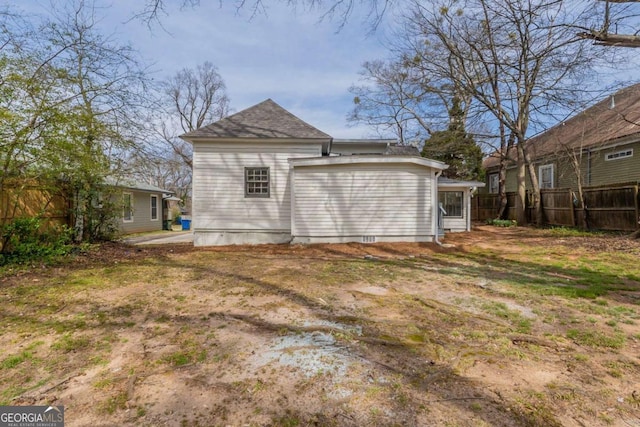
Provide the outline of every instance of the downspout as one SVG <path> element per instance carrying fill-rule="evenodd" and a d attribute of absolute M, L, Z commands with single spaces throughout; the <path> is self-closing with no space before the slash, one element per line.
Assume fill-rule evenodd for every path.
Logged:
<path fill-rule="evenodd" d="M 471 231 L 471 203 L 472 195 L 475 191 L 477 187 L 470 187 L 467 193 L 466 214 L 466 230 L 467 232 Z"/>
<path fill-rule="evenodd" d="M 442 243 L 438 239 L 438 218 L 439 214 L 438 193 L 439 192 L 438 185 L 438 177 L 442 174 L 442 170 L 438 170 L 435 174 L 435 183 L 434 187 L 435 189 L 434 194 L 432 199 L 433 201 L 432 206 L 433 204 L 433 213 L 432 226 L 434 233 L 434 241 L 437 245 L 442 246 Z"/>

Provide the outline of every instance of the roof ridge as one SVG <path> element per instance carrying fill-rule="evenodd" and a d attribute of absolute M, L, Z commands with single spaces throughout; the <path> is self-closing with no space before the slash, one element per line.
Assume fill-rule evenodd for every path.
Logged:
<path fill-rule="evenodd" d="M 270 98 L 266 100 L 210 124 L 184 134 L 179 137 L 188 140 L 192 138 L 256 138 L 331 139 L 329 135 L 303 120 L 281 106 Z"/>

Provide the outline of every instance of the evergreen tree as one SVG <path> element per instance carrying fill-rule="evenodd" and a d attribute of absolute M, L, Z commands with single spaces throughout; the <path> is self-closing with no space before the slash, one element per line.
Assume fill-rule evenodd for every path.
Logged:
<path fill-rule="evenodd" d="M 421 155 L 425 157 L 443 162 L 449 165 L 449 168 L 443 171 L 443 176 L 448 178 L 464 180 L 473 180 L 482 181 L 484 174 L 482 167 L 483 154 L 473 137 L 466 132 L 464 122 L 465 113 L 458 98 L 454 96 L 449 113 L 450 121 L 447 130 L 433 132 L 425 142 Z"/>

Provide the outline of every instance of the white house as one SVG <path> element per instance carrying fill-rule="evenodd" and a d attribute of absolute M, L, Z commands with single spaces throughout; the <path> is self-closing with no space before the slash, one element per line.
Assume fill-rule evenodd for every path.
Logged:
<path fill-rule="evenodd" d="M 420 157 L 416 148 L 398 147 L 393 140 L 338 140 L 311 126 L 268 99 L 261 103 L 209 125 L 180 136 L 193 145 L 193 161 L 192 222 L 195 246 L 268 243 L 363 242 L 398 241 L 430 242 L 437 239 L 439 229 L 458 231 L 470 229 L 469 202 L 472 188 L 483 183 L 445 180 L 446 194 L 443 206 L 448 211 L 442 224 L 438 224 L 438 202 L 439 175 L 448 166 L 440 162 Z"/>

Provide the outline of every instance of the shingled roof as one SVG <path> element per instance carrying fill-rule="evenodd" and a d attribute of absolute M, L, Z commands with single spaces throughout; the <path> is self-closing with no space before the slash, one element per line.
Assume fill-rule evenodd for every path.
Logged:
<path fill-rule="evenodd" d="M 619 91 L 567 120 L 528 140 L 527 144 L 532 160 L 569 149 L 577 149 L 607 145 L 615 143 L 618 139 L 634 135 L 640 135 L 640 83 L 624 88 Z M 499 165 L 499 157 L 497 153 L 484 160 L 484 167 L 489 168 Z M 515 150 L 509 153 L 509 158 L 515 159 L 516 155 Z"/>
<path fill-rule="evenodd" d="M 186 140 L 220 138 L 253 138 L 264 139 L 268 138 L 303 139 L 332 139 L 329 135 L 303 121 L 270 99 L 208 125 L 179 136 Z"/>

